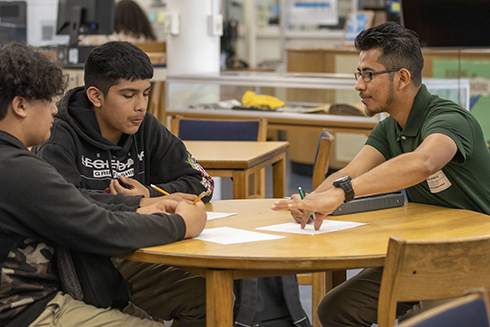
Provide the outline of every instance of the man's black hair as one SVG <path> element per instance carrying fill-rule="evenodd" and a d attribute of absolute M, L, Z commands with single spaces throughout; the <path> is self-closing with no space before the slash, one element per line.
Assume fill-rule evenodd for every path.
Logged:
<path fill-rule="evenodd" d="M 405 28 L 397 23 L 393 22 L 388 22 L 362 31 L 355 39 L 355 46 L 358 51 L 366 51 L 376 49 L 381 49 L 381 54 L 377 61 L 384 65 L 387 70 L 402 68 L 406 68 L 411 74 L 415 86 L 421 85 L 422 71 L 424 60 L 421 51 L 418 35 L 413 31 Z"/>
<path fill-rule="evenodd" d="M 131 43 L 118 41 L 113 41 L 101 45 L 92 50 L 85 63 L 84 76 L 85 88 L 87 89 L 93 85 L 106 95 L 112 86 L 118 84 L 120 79 L 132 81 L 139 79 L 151 79 L 153 76 L 153 67 L 147 54 Z"/>
<path fill-rule="evenodd" d="M 14 97 L 19 96 L 29 100 L 35 99 L 51 101 L 54 96 L 62 95 L 67 83 L 67 78 L 63 74 L 62 69 L 48 59 L 47 57 L 30 46 L 15 42 L 11 42 L 4 45 L 0 48 L 0 120 L 3 120 L 7 114 L 7 110 Z"/>

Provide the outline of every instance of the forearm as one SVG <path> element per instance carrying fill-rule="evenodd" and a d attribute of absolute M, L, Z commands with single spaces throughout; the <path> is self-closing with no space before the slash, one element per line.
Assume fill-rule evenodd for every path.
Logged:
<path fill-rule="evenodd" d="M 384 156 L 377 150 L 369 145 L 365 145 L 361 151 L 356 156 L 346 167 L 330 175 L 314 192 L 323 192 L 333 187 L 333 182 L 340 177 L 348 175 L 353 179 L 371 170 L 375 167 L 385 162 Z"/>
<path fill-rule="evenodd" d="M 417 184 L 427 179 L 434 172 L 425 164 L 424 156 L 415 152 L 412 152 L 401 155 L 386 162 L 374 168 L 368 172 L 352 179 L 352 185 L 356 196 L 363 196 L 373 194 L 385 193 L 400 190 Z"/>
<path fill-rule="evenodd" d="M 323 218 L 337 208 L 345 199 L 345 195 L 342 189 L 332 187 L 332 182 L 337 178 L 348 174 L 352 180 L 352 187 L 356 196 L 362 196 L 390 192 L 410 187 L 422 182 L 435 173 L 439 171 L 454 157 L 458 150 L 456 145 L 450 137 L 440 134 L 432 134 L 426 138 L 423 142 L 415 151 L 399 155 L 386 161 L 382 154 L 373 147 L 366 145 L 351 163 L 345 168 L 325 180 L 318 189 L 308 195 L 302 200 L 297 197 L 290 200 L 284 200 L 276 201 L 272 207 L 273 210 L 294 209 L 317 212 L 315 219 L 315 229 L 319 229 L 322 223 Z M 302 216 L 302 228 L 307 223 L 307 215 Z"/>
<path fill-rule="evenodd" d="M 363 174 L 353 175 L 352 184 L 355 196 L 362 196 L 390 192 L 409 187 L 425 180 L 431 173 L 424 161 L 424 156 L 412 153 L 408 153 L 389 160 Z M 324 216 L 329 214 L 345 201 L 345 194 L 343 190 L 339 188 L 331 187 L 334 178 L 346 175 L 351 171 L 345 169 L 338 172 L 337 176 L 332 176 L 324 182 L 325 191 L 321 192 L 317 190 L 306 196 L 303 201 L 283 201 L 275 204 L 275 209 L 283 209 L 287 204 L 289 209 L 299 209 L 317 212 L 317 220 L 321 220 Z"/>
<path fill-rule="evenodd" d="M 424 181 L 430 176 L 440 170 L 454 157 L 458 150 L 456 144 L 450 137 L 440 134 L 430 134 L 424 141 L 415 151 L 399 155 L 372 169 L 352 181 L 353 188 L 357 196 L 394 191 L 412 186 Z"/>
<path fill-rule="evenodd" d="M 348 169 L 342 169 L 328 176 L 313 192 L 314 193 L 320 192 L 324 192 L 333 187 L 333 182 L 337 179 L 343 176 L 347 175 L 351 176 L 353 174 L 349 174 L 349 173 Z"/>

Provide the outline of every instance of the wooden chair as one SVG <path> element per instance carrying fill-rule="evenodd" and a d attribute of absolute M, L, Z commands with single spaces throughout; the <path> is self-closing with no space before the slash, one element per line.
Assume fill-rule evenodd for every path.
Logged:
<path fill-rule="evenodd" d="M 185 118 L 181 116 L 176 116 L 170 120 L 170 129 L 173 134 L 184 140 L 196 140 L 247 141 L 266 141 L 267 133 L 267 120 L 263 118 L 261 119 L 203 119 Z M 246 198 L 265 198 L 265 169 L 262 170 L 249 176 L 249 193 Z M 216 177 L 224 177 L 222 176 L 213 176 Z"/>
<path fill-rule="evenodd" d="M 331 145 L 335 138 L 332 132 L 327 129 L 323 129 L 319 139 L 315 160 L 314 165 L 312 181 L 313 191 L 324 181 L 329 168 L 329 156 Z"/>
<path fill-rule="evenodd" d="M 299 274 L 297 276 L 299 285 L 312 285 L 312 310 L 313 308 L 312 322 L 313 326 L 321 326 L 318 318 L 315 313 L 316 309 L 328 290 L 331 289 L 345 280 L 345 271 L 341 272 L 334 271 L 336 272 L 323 272 Z M 315 189 L 323 182 L 328 171 L 329 166 L 328 161 L 331 145 L 335 138 L 332 132 L 324 128 L 319 138 L 316 155 L 313 172 L 312 183 L 312 189 Z"/>
<path fill-rule="evenodd" d="M 166 42 L 146 41 L 145 42 L 135 43 L 133 44 L 142 50 L 148 55 L 150 59 L 153 64 L 161 64 L 166 63 Z"/>
<path fill-rule="evenodd" d="M 486 289 L 480 288 L 481 289 L 470 290 L 466 296 L 462 297 L 428 310 L 402 322 L 397 326 L 401 327 L 437 327 L 441 326 L 448 327 L 490 327 L 488 296 Z"/>
<path fill-rule="evenodd" d="M 149 98 L 148 111 L 156 117 L 162 124 L 166 125 L 165 100 L 165 89 L 166 85 L 165 81 L 151 81 L 152 87 L 150 91 Z M 146 53 L 149 57 L 153 65 L 154 64 L 162 64 L 166 63 L 166 42 L 146 41 L 147 42 L 135 43 L 133 44 L 138 47 Z"/>
<path fill-rule="evenodd" d="M 150 83 L 152 85 L 149 96 L 148 111 L 159 120 L 162 124 L 167 125 L 166 119 L 165 108 L 165 81 L 154 81 Z"/>
<path fill-rule="evenodd" d="M 166 53 L 166 42 L 149 41 L 145 41 L 145 42 L 134 43 L 134 45 L 138 47 L 142 50 L 147 53 Z"/>
<path fill-rule="evenodd" d="M 390 237 L 387 255 L 385 262 L 378 305 L 378 327 L 386 327 L 395 325 L 397 302 L 401 302 L 451 298 L 463 296 L 468 289 L 483 287 L 490 289 L 490 255 L 490 236 L 464 238 L 451 240 L 435 241 L 422 240 L 418 241 L 407 241 L 397 237 Z M 472 222 L 460 222 L 463 224 Z"/>

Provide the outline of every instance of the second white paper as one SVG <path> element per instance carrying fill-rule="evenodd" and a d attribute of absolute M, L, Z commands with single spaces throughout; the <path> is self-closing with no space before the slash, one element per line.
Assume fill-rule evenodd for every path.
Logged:
<path fill-rule="evenodd" d="M 304 229 L 301 229 L 300 224 L 293 222 L 263 227 L 257 228 L 257 229 L 270 231 L 291 233 L 313 235 L 342 230 L 359 226 L 366 224 L 364 223 L 348 222 L 344 221 L 324 220 L 320 229 L 315 231 L 313 223 L 307 224 Z"/>
<path fill-rule="evenodd" d="M 281 236 L 261 233 L 227 227 L 216 228 L 204 229 L 202 233 L 194 239 L 213 242 L 226 245 L 231 244 L 243 243 L 278 239 L 283 238 L 286 236 Z"/>

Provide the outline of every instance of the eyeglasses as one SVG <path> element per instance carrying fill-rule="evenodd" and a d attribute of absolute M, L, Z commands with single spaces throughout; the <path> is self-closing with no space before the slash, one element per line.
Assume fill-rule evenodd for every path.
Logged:
<path fill-rule="evenodd" d="M 361 72 L 359 71 L 354 73 L 354 76 L 356 80 L 356 82 L 361 75 L 364 82 L 368 82 L 372 81 L 373 75 L 377 75 L 382 74 L 396 72 L 402 69 L 403 68 L 400 68 L 396 69 L 379 71 L 367 71 Z"/>

